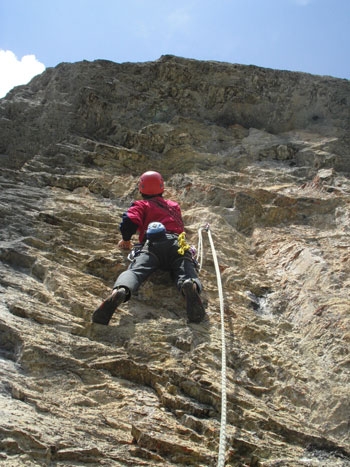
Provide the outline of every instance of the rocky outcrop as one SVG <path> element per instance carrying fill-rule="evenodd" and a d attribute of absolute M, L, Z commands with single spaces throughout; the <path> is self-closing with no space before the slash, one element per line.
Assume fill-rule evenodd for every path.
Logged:
<path fill-rule="evenodd" d="M 225 466 L 350 466 L 349 425 L 349 295 L 350 281 L 349 80 L 165 56 L 156 62 L 118 64 L 104 61 L 61 64 L 33 79 L 29 85 L 16 88 L 0 101 L 1 217 L 0 261 L 1 461 L 4 465 L 216 466 L 221 422 L 221 319 L 215 269 L 207 233 L 203 231 L 204 255 L 201 273 L 208 320 L 198 325 L 187 324 L 183 302 L 166 273 L 156 273 L 130 302 L 121 306 L 108 327 L 90 324 L 91 313 L 108 294 L 116 276 L 128 266 L 127 257 L 117 249 L 119 217 L 136 196 L 138 175 L 147 169 L 161 170 L 166 180 L 166 195 L 181 202 L 189 241 L 197 246 L 199 228 L 208 223 L 216 247 L 224 292 L 224 317 L 227 364 L 227 413 Z"/>

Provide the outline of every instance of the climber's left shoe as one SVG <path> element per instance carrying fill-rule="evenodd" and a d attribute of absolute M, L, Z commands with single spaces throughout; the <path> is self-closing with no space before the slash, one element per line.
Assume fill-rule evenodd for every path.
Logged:
<path fill-rule="evenodd" d="M 126 288 L 120 288 L 114 290 L 110 296 L 95 310 L 92 316 L 92 322 L 105 325 L 108 325 L 112 317 L 114 312 L 119 305 L 125 301 L 126 297 Z"/>

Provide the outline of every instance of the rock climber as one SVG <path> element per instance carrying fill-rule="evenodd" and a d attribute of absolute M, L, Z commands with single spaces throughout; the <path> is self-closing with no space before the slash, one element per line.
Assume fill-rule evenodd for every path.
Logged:
<path fill-rule="evenodd" d="M 122 237 L 117 246 L 123 250 L 132 250 L 133 258 L 131 263 L 127 270 L 121 273 L 115 282 L 112 293 L 94 312 L 92 316 L 92 322 L 107 325 L 117 307 L 131 298 L 137 291 L 144 281 L 157 269 L 169 271 L 178 289 L 185 298 L 187 315 L 189 322 L 199 323 L 205 316 L 205 311 L 200 296 L 202 286 L 197 274 L 196 265 L 192 257 L 189 246 L 185 240 L 184 225 L 179 204 L 163 197 L 164 187 L 164 180 L 160 173 L 153 171 L 147 171 L 141 175 L 138 186 L 142 199 L 134 201 L 129 208 L 122 216 L 120 227 Z M 139 245 L 138 249 L 132 247 L 131 238 L 137 231 L 139 235 Z"/>

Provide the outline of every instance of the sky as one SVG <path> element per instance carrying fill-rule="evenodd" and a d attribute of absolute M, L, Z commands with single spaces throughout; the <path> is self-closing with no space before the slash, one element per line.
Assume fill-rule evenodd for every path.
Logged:
<path fill-rule="evenodd" d="M 166 54 L 201 60 L 210 60 L 315 74 L 350 79 L 350 0 L 21 0 L 0 0 L 0 98 L 15 86 L 28 83 L 32 77 L 62 62 L 77 62 L 83 60 L 107 59 L 117 63 L 154 61 Z"/>

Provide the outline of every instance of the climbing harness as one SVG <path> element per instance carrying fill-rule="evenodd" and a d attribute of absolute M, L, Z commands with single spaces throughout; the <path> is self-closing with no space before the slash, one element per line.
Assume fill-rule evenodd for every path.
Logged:
<path fill-rule="evenodd" d="M 135 258 L 136 257 L 140 255 L 144 244 L 140 243 L 135 245 L 134 246 L 128 255 L 127 258 L 130 262 L 133 262 Z"/>
<path fill-rule="evenodd" d="M 220 271 L 216 252 L 209 225 L 207 224 L 198 230 L 198 246 L 199 270 L 203 264 L 203 244 L 202 233 L 203 231 L 207 232 L 216 272 L 218 292 L 220 304 L 221 328 L 222 361 L 221 378 L 221 419 L 220 434 L 218 460 L 217 467 L 223 467 L 225 463 L 226 435 L 227 404 L 226 383 L 226 346 L 225 339 L 224 316 L 224 307 L 223 292 Z"/>

